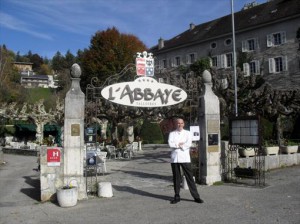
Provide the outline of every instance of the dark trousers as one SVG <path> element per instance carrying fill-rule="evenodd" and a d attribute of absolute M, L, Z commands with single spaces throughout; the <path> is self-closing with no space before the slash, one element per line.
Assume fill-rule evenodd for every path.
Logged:
<path fill-rule="evenodd" d="M 171 165 L 173 176 L 173 180 L 175 195 L 175 197 L 179 197 L 180 191 L 181 176 L 180 167 L 182 168 L 183 173 L 186 178 L 187 183 L 191 194 L 194 199 L 196 198 L 200 198 L 200 197 L 197 190 L 196 185 L 194 181 L 192 172 L 191 163 L 171 163 Z"/>

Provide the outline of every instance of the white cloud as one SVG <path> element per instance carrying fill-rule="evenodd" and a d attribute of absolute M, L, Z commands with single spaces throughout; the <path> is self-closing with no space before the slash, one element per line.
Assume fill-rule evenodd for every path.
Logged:
<path fill-rule="evenodd" d="M 4 27 L 21 32 L 27 33 L 33 36 L 35 36 L 43 39 L 52 40 L 52 38 L 50 35 L 43 33 L 35 31 L 30 27 L 30 24 L 26 23 L 10 15 L 3 13 L 0 12 L 0 24 Z"/>

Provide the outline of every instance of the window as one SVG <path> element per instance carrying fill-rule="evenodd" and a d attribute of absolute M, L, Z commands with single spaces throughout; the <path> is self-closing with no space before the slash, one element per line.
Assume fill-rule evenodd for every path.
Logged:
<path fill-rule="evenodd" d="M 170 60 L 171 67 L 176 67 L 180 65 L 181 65 L 181 60 L 180 56 L 177 56 L 173 58 Z"/>
<path fill-rule="evenodd" d="M 286 34 L 283 30 L 283 32 L 272 33 L 272 34 L 267 35 L 267 47 L 270 47 L 280 45 L 286 43 Z"/>
<path fill-rule="evenodd" d="M 212 66 L 214 67 L 218 67 L 218 57 L 216 56 L 214 56 L 210 59 L 212 59 Z"/>
<path fill-rule="evenodd" d="M 163 68 L 167 68 L 167 60 L 163 60 Z"/>
<path fill-rule="evenodd" d="M 233 65 L 233 57 L 232 53 L 229 53 L 225 54 L 214 56 L 211 57 L 211 62 L 212 66 L 219 68 L 225 68 L 232 67 Z"/>
<path fill-rule="evenodd" d="M 226 60 L 225 67 L 232 67 L 233 63 L 233 58 L 232 53 L 228 53 L 227 55 L 226 53 Z"/>
<path fill-rule="evenodd" d="M 186 58 L 186 64 L 193 64 L 196 60 L 196 53 L 191 53 L 187 55 Z"/>
<path fill-rule="evenodd" d="M 167 60 L 163 59 L 165 60 L 160 60 L 159 63 L 159 69 L 162 69 L 167 68 Z"/>
<path fill-rule="evenodd" d="M 178 57 L 175 57 L 175 65 L 178 66 L 179 66 L 181 62 L 180 57 L 176 56 Z"/>
<path fill-rule="evenodd" d="M 256 50 L 258 47 L 258 40 L 254 38 L 253 38 L 251 39 L 250 39 L 242 41 L 242 52 L 247 52 Z"/>
<path fill-rule="evenodd" d="M 285 71 L 287 71 L 287 57 L 285 56 L 279 56 L 281 57 L 269 58 L 269 72 L 272 73 L 277 73 Z"/>
<path fill-rule="evenodd" d="M 210 47 L 213 49 L 217 47 L 217 45 L 214 41 L 213 43 L 211 43 Z"/>
<path fill-rule="evenodd" d="M 224 54 L 220 55 L 220 61 L 219 68 L 227 68 L 232 67 L 233 63 L 233 57 L 232 53 L 226 53 L 228 54 Z"/>
<path fill-rule="evenodd" d="M 243 70 L 245 74 L 245 76 L 248 76 L 253 74 L 254 75 L 259 75 L 260 73 L 260 65 L 258 60 L 254 60 L 248 63 L 244 63 L 243 66 Z"/>
<path fill-rule="evenodd" d="M 232 40 L 233 39 L 229 38 L 227 39 L 226 39 L 224 43 L 225 43 L 226 47 L 227 46 L 232 44 Z"/>
<path fill-rule="evenodd" d="M 160 83 L 164 83 L 164 79 L 162 78 L 158 78 L 158 82 Z"/>

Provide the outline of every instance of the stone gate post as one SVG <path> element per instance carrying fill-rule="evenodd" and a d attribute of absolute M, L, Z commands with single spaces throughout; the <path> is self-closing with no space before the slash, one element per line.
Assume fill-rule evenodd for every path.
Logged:
<path fill-rule="evenodd" d="M 82 199 L 87 198 L 86 189 L 86 184 L 84 176 L 83 162 L 84 154 L 84 122 L 85 100 L 85 96 L 80 87 L 80 82 L 81 70 L 78 64 L 73 64 L 71 68 L 71 89 L 67 92 L 65 100 L 65 108 L 64 131 L 63 157 L 64 163 L 63 179 L 64 185 L 68 184 L 77 185 L 78 189 L 78 200 Z"/>
<path fill-rule="evenodd" d="M 213 93 L 212 88 L 212 80 L 211 75 L 209 71 L 205 70 L 202 75 L 204 84 L 202 93 L 200 97 L 199 114 L 200 138 L 199 150 L 200 154 L 200 182 L 204 184 L 211 185 L 215 182 L 221 181 L 221 163 L 220 156 L 221 158 L 220 141 L 220 111 L 219 100 L 217 96 Z"/>

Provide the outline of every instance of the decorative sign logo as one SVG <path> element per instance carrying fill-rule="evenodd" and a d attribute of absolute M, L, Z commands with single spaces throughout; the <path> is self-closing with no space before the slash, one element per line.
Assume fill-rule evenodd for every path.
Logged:
<path fill-rule="evenodd" d="M 183 90 L 175 86 L 169 85 L 170 84 L 158 83 L 154 78 L 148 77 L 140 77 L 132 82 L 128 82 L 118 83 L 105 87 L 101 92 L 102 96 L 106 99 L 112 102 L 128 106 L 143 107 L 160 107 L 174 105 L 183 102 L 187 97 L 187 93 Z"/>
<path fill-rule="evenodd" d="M 145 51 L 142 53 L 137 52 L 136 65 L 136 72 L 138 76 L 154 76 L 154 60 L 152 56 L 152 53 L 148 53 Z"/>
<path fill-rule="evenodd" d="M 47 166 L 60 166 L 60 162 L 61 156 L 60 149 L 58 148 L 47 148 Z"/>

